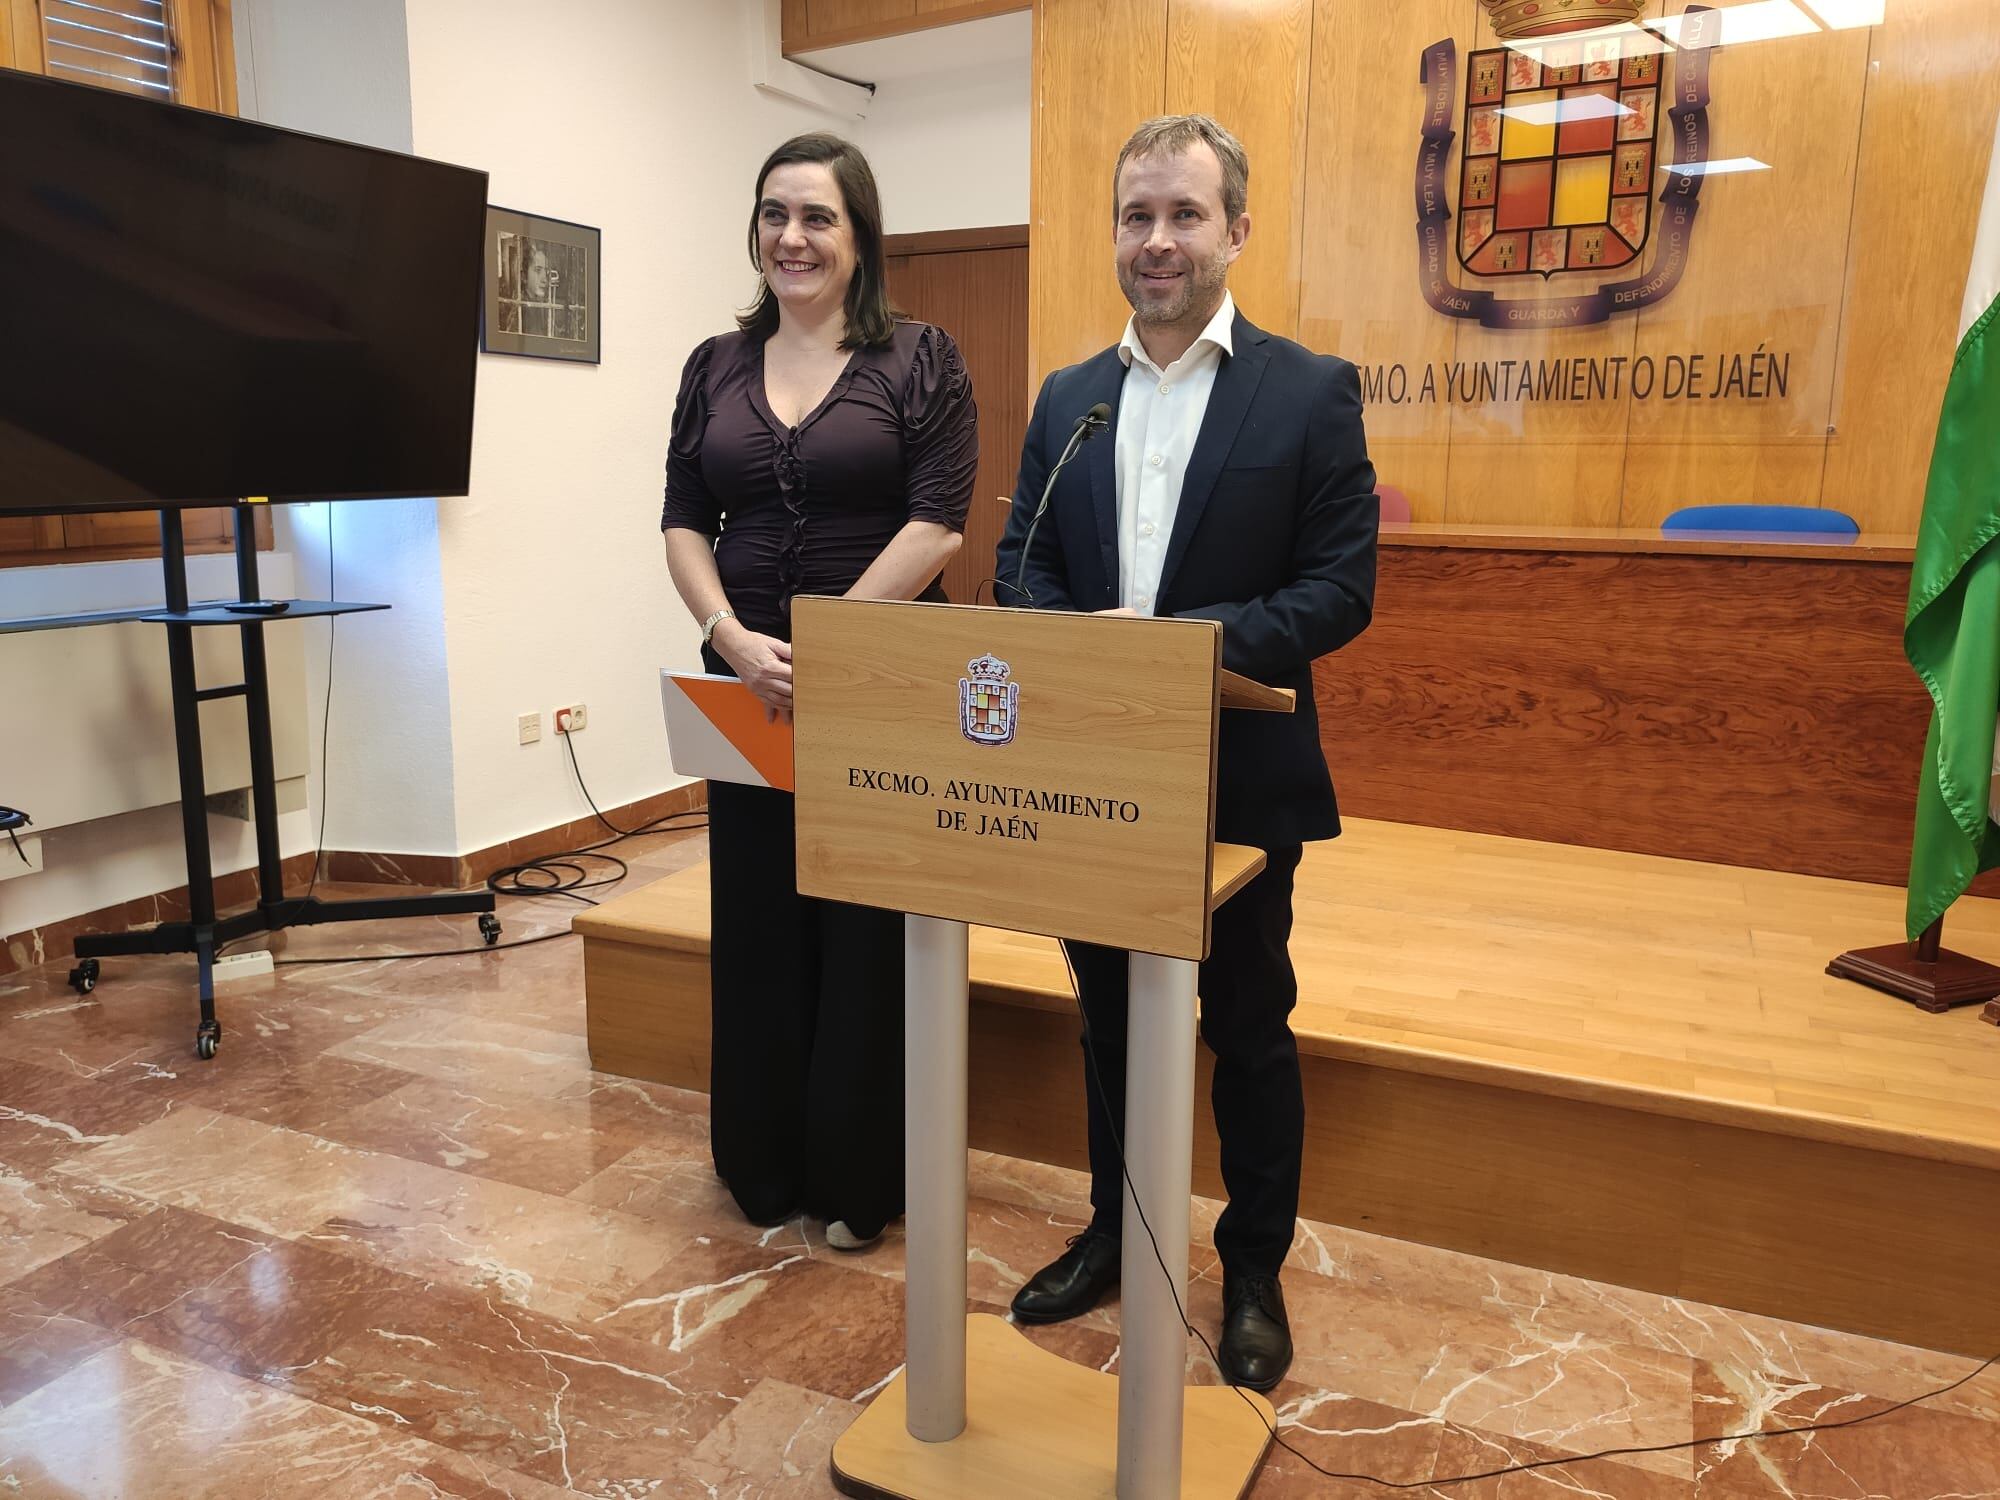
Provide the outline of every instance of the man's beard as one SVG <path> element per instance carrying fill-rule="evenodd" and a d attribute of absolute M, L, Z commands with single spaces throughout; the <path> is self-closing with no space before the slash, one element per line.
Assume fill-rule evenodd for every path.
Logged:
<path fill-rule="evenodd" d="M 1170 325 L 1181 321 L 1198 308 L 1205 308 L 1221 299 L 1212 295 L 1225 284 L 1228 262 L 1224 255 L 1219 253 L 1207 261 L 1190 263 L 1175 296 L 1163 302 L 1150 302 L 1141 299 L 1140 265 L 1118 268 L 1121 288 L 1138 319 L 1147 324 Z"/>

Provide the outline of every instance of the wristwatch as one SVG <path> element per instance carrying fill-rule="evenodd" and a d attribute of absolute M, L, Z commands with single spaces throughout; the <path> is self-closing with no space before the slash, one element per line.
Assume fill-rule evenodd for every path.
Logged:
<path fill-rule="evenodd" d="M 702 628 L 702 644 L 705 648 L 710 645 L 713 632 L 722 620 L 736 617 L 736 611 L 725 607 L 714 612 L 704 620 Z"/>

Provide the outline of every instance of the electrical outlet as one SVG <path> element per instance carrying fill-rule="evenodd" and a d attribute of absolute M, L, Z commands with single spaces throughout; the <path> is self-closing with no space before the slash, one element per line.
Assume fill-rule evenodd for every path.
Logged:
<path fill-rule="evenodd" d="M 587 709 L 582 703 L 570 706 L 556 708 L 553 713 L 555 732 L 560 735 L 569 734 L 588 728 Z"/>
<path fill-rule="evenodd" d="M 519 744 L 526 745 L 538 742 L 541 737 L 541 716 L 539 712 L 520 714 L 518 721 Z"/>

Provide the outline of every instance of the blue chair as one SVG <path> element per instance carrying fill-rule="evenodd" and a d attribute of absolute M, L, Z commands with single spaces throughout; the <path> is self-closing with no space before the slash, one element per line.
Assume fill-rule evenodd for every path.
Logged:
<path fill-rule="evenodd" d="M 1662 524 L 1663 533 L 1726 536 L 1749 534 L 1806 541 L 1852 542 L 1861 532 L 1855 519 L 1838 510 L 1795 505 L 1711 505 L 1682 508 L 1669 515 Z"/>

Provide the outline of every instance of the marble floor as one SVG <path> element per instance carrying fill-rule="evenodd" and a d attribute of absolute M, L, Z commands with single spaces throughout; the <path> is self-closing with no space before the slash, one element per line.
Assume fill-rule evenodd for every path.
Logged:
<path fill-rule="evenodd" d="M 707 1164 L 703 1097 L 591 1073 L 585 1051 L 580 944 L 567 938 L 478 956 L 294 967 L 223 989 L 224 1049 L 212 1064 L 192 1058 L 191 962 L 169 958 L 110 961 L 95 995 L 74 996 L 57 967 L 0 980 L 0 1496 L 212 1500 L 410 1496 L 742 1500 L 827 1495 L 830 1444 L 900 1365 L 900 1241 L 854 1257 L 831 1252 L 812 1222 L 762 1232 L 737 1220 Z M 1578 1462 L 1575 1455 L 1867 1414 L 1959 1378 L 1973 1362 L 1307 1224 L 1286 1277 L 1299 1358 L 1276 1398 L 1288 1441 L 1326 1469 L 1390 1480 L 1426 1496 L 1957 1500 L 2000 1495 L 2000 1369 L 1928 1404 L 1837 1432 Z M 979 1156 L 972 1161 L 971 1298 L 993 1311 L 1082 1222 L 1085 1184 L 1075 1173 Z M 462 946 L 469 924 L 460 920 L 301 931 L 285 947 L 291 957 Z M 1324 1477 L 1275 1448 L 1249 1492 L 1259 1500 L 1386 1495 L 1378 1483 Z M 1116 1369 L 1116 1307 L 1032 1336 L 1070 1357 Z M 1197 1204 L 1192 1317 L 1212 1335 L 1220 1308 L 1208 1204 Z M 701 856 L 699 834 L 628 845 L 637 882 Z M 506 941 L 567 929 L 569 902 L 505 901 Z M 1443 1478 L 1544 1460 L 1555 1466 L 1454 1485 Z M 1191 1343 L 1191 1379 L 1215 1377 Z"/>

